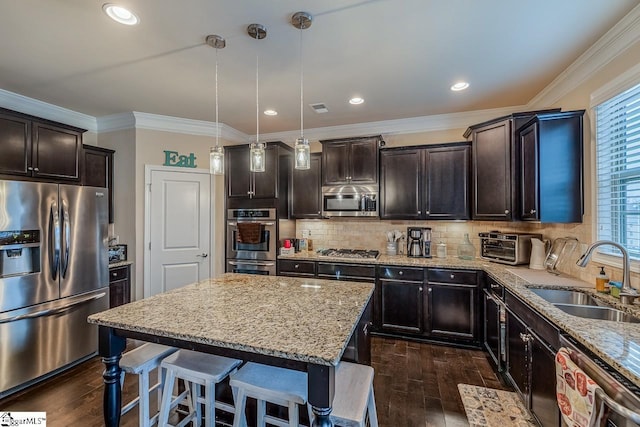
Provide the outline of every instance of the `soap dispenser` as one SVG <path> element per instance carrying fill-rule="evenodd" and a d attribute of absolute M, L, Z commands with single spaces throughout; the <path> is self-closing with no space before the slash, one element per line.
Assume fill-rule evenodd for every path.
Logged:
<path fill-rule="evenodd" d="M 606 292 L 608 286 L 609 278 L 604 270 L 604 266 L 600 266 L 600 270 L 601 269 L 599 273 L 596 277 L 596 291 L 601 292 Z"/>

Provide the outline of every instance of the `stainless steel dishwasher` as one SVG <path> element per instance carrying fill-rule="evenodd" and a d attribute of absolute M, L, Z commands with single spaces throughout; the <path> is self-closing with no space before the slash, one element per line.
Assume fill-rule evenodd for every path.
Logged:
<path fill-rule="evenodd" d="M 591 426 L 606 426 L 623 427 L 640 426 L 640 389 L 631 383 L 612 368 L 597 357 L 580 348 L 578 343 L 570 337 L 560 334 L 560 345 L 567 348 L 573 362 L 577 364 L 585 373 L 603 389 L 596 391 L 594 406 L 595 416 Z"/>

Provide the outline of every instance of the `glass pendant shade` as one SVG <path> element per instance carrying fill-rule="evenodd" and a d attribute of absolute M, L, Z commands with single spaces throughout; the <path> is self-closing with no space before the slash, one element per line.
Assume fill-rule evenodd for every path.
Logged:
<path fill-rule="evenodd" d="M 305 170 L 310 168 L 310 148 L 308 140 L 303 138 L 298 138 L 295 143 L 294 151 L 295 155 L 295 169 Z"/>
<path fill-rule="evenodd" d="M 214 175 L 224 175 L 224 150 L 222 146 L 218 146 L 210 148 L 210 173 Z"/>
<path fill-rule="evenodd" d="M 256 142 L 251 144 L 250 149 L 250 172 L 265 172 L 265 149 L 264 144 Z"/>

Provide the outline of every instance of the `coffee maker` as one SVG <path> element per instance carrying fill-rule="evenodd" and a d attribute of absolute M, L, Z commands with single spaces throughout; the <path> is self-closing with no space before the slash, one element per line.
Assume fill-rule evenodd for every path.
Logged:
<path fill-rule="evenodd" d="M 431 258 L 431 228 L 427 227 L 407 227 L 407 257 L 422 257 Z"/>

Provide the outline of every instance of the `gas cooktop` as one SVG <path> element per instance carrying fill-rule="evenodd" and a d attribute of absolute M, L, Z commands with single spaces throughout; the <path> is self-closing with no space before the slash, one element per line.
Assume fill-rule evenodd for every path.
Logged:
<path fill-rule="evenodd" d="M 375 259 L 379 256 L 379 251 L 375 250 L 346 249 L 337 249 L 331 248 L 329 249 L 320 250 L 317 252 L 320 256 L 335 257 L 339 258 L 370 259 Z"/>

